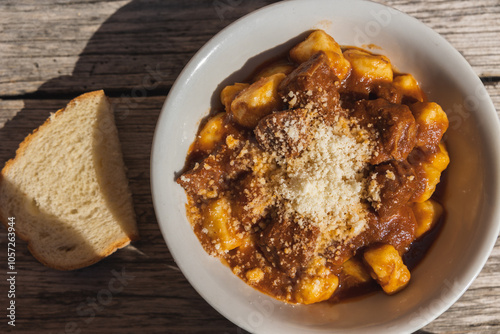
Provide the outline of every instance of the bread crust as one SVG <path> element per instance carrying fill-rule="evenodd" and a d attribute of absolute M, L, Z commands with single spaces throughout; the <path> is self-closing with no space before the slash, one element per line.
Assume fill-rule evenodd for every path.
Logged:
<path fill-rule="evenodd" d="M 28 248 L 30 252 L 39 262 L 48 267 L 58 270 L 64 271 L 68 271 L 80 269 L 94 264 L 114 253 L 117 250 L 126 246 L 129 245 L 132 240 L 131 238 L 125 238 L 112 244 L 101 254 L 97 255 L 93 258 L 87 261 L 72 265 L 73 266 L 61 266 L 58 264 L 53 262 L 47 261 L 47 259 L 39 255 L 34 249 L 31 244 L 29 240 L 24 240 L 28 242 Z"/>
<path fill-rule="evenodd" d="M 16 236 L 28 243 L 28 248 L 32 255 L 41 263 L 54 269 L 65 271 L 80 269 L 96 263 L 115 252 L 117 250 L 130 244 L 130 242 L 138 239 L 139 237 L 137 233 L 131 234 L 120 240 L 114 242 L 108 246 L 105 250 L 98 254 L 93 258 L 81 263 L 75 263 L 74 265 L 62 266 L 45 258 L 36 252 L 29 237 L 17 229 L 15 231 Z M 34 130 L 27 136 L 23 140 L 16 151 L 15 157 L 7 161 L 0 174 L 0 189 L 2 188 L 5 176 L 15 164 L 24 154 L 26 149 L 29 145 L 52 121 L 56 117 L 58 117 L 66 111 L 68 107 L 77 103 L 82 100 L 94 97 L 103 97 L 109 101 L 103 90 L 96 91 L 85 93 L 71 100 L 67 105 L 67 106 L 58 110 L 52 115 L 46 119 L 44 123 Z M 0 221 L 8 231 L 8 219 L 0 206 Z"/>
<path fill-rule="evenodd" d="M 52 115 L 46 119 L 44 123 L 37 128 L 32 131 L 19 145 L 19 147 L 16 151 L 15 157 L 7 161 L 4 167 L 1 172 L 2 178 L 0 178 L 0 188 L 3 176 L 6 174 L 11 167 L 17 160 L 19 158 L 24 155 L 24 152 L 26 148 L 33 139 L 36 138 L 37 134 L 42 131 L 51 123 L 52 119 L 61 115 L 70 105 L 75 104 L 79 101 L 94 96 L 101 97 L 105 95 L 104 90 L 96 91 L 85 93 L 75 98 L 68 103 L 67 106 L 58 110 Z"/>

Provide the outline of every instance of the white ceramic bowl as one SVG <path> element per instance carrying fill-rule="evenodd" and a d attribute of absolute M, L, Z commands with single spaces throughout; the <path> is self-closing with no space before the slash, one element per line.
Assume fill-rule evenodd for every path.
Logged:
<path fill-rule="evenodd" d="M 252 13 L 234 23 L 212 38 L 193 58 L 185 68 L 170 91 L 157 124 L 152 151 L 151 168 L 152 191 L 157 218 L 170 251 L 179 267 L 196 290 L 220 313 L 244 329 L 256 333 L 409 333 L 429 323 L 453 304 L 464 292 L 481 270 L 487 259 L 499 232 L 499 174 L 500 170 L 499 123 L 494 107 L 481 82 L 464 59 L 447 41 L 415 19 L 397 11 L 375 3 L 360 1 L 305 0 L 280 2 Z M 201 118 L 209 112 L 211 100 L 223 85 L 243 79 L 258 64 L 288 49 L 306 36 L 305 32 L 317 28 L 324 29 L 342 45 L 374 44 L 382 48 L 378 52 L 386 54 L 400 71 L 413 73 L 431 100 L 439 103 L 448 114 L 450 125 L 446 138 L 451 158 L 444 204 L 448 214 L 443 230 L 423 261 L 413 272 L 411 282 L 405 290 L 391 297 L 380 293 L 358 300 L 337 305 L 290 306 L 275 300 L 249 287 L 216 259 L 206 254 L 192 231 L 185 214 L 185 193 L 174 181 L 174 176 L 183 166 L 188 148 L 193 140 Z"/>

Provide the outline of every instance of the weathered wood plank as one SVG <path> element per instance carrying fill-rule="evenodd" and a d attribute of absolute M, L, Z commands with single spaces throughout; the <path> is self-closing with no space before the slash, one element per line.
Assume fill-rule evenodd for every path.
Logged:
<path fill-rule="evenodd" d="M 496 0 L 474 1 L 452 1 L 444 0 L 422 1 L 394 0 L 385 1 L 381 2 L 394 7 L 418 19 L 447 39 L 468 61 L 479 76 L 499 76 L 500 72 L 500 2 Z"/>
<path fill-rule="evenodd" d="M 459 300 L 446 312 L 423 329 L 433 333 L 498 333 L 500 330 L 500 319 L 497 314 L 500 314 L 500 305 L 498 301 L 500 294 L 500 241 L 498 241 L 484 269 L 471 286 Z"/>
<path fill-rule="evenodd" d="M 500 330 L 500 305 L 498 302 L 500 294 L 500 241 L 497 242 L 487 263 L 480 274 L 463 296 L 447 311 L 423 329 L 429 332 L 434 333 L 498 333 Z"/>
<path fill-rule="evenodd" d="M 153 132 L 165 96 L 144 98 L 112 98 L 120 137 L 142 238 L 132 246 L 120 251 L 92 267 L 74 272 L 59 272 L 41 266 L 28 252 L 24 242 L 17 243 L 18 283 L 18 315 L 20 320 L 16 331 L 22 333 L 38 330 L 62 333 L 68 323 L 85 333 L 99 333 L 108 332 L 111 325 L 114 331 L 134 333 L 139 328 L 147 332 L 192 333 L 239 333 L 238 328 L 222 317 L 199 296 L 180 273 L 170 255 L 159 230 L 153 210 L 149 182 L 149 158 Z M 485 267 L 468 291 L 446 312 L 423 329 L 432 333 L 493 333 L 500 330 L 498 319 L 500 305 L 497 301 L 500 295 L 500 240 Z M 13 156 L 15 149 L 24 136 L 44 121 L 50 113 L 64 106 L 68 100 L 0 100 L 0 143 L 0 164 Z M 111 297 L 108 304 L 106 289 L 114 274 L 123 270 L 132 277 L 122 289 Z M 496 106 L 500 110 L 500 94 L 495 85 L 487 85 Z M 0 249 L 5 247 L 5 230 L 0 228 Z M 0 267 L 5 265 L 3 256 L 0 260 Z M 104 303 L 97 303 L 98 296 Z"/>
<path fill-rule="evenodd" d="M 3 0 L 0 4 L 0 96 L 25 94 L 37 91 L 55 99 L 0 100 L 0 165 L 13 156 L 19 142 L 51 113 L 67 104 L 69 97 L 84 91 L 103 88 L 117 96 L 130 96 L 111 99 L 116 107 L 117 122 L 142 239 L 90 268 L 73 272 L 59 272 L 43 267 L 29 253 L 25 243 L 17 243 L 18 283 L 18 325 L 15 331 L 21 333 L 45 332 L 60 333 L 105 333 L 109 332 L 132 333 L 142 332 L 193 333 L 244 333 L 209 306 L 192 288 L 177 268 L 166 247 L 155 218 L 149 184 L 149 157 L 154 127 L 167 91 L 186 62 L 209 38 L 238 17 L 273 1 L 269 0 L 245 1 L 216 0 L 212 1 L 81 0 L 68 2 L 64 0 Z M 437 0 L 428 1 L 380 0 L 416 17 L 443 35 L 463 54 L 479 76 L 500 76 L 500 2 L 496 0 L 463 1 Z M 448 310 L 419 333 L 500 333 L 500 304 L 500 242 L 497 243 L 484 269 L 466 293 Z M 500 83 L 484 80 L 496 108 L 500 113 Z M 125 285 L 107 299 L 110 281 L 125 270 Z M 5 249 L 5 230 L 0 227 L 0 248 Z M 5 268 L 5 258 L 0 256 L 0 267 Z M 0 333 L 5 331 L 5 322 L 0 322 Z"/>
<path fill-rule="evenodd" d="M 218 1 L 119 1 L 110 3 L 98 1 L 71 3 L 62 6 L 46 2 L 34 6 L 8 0 L 0 6 L 0 56 L 5 64 L 0 70 L 0 95 L 18 95 L 38 90 L 53 93 L 91 90 L 100 88 L 127 89 L 141 84 L 143 78 L 159 65 L 169 73 L 167 80 L 161 82 L 161 87 L 168 87 L 192 55 L 215 34 L 230 22 L 244 14 L 274 1 L 241 2 L 234 6 Z"/>
<path fill-rule="evenodd" d="M 486 89 L 492 100 L 497 112 L 500 116 L 500 82 L 486 82 L 485 85 Z"/>
<path fill-rule="evenodd" d="M 147 2 L 139 0 L 131 1 L 88 1 L 63 3 L 47 1 L 40 2 L 7 0 L 0 4 L 0 57 L 4 65 L 0 68 L 0 95 L 16 95 L 39 91 L 52 93 L 71 92 L 81 92 L 105 87 L 113 90 L 128 89 L 139 84 L 152 68 L 160 64 L 169 71 L 167 77 L 159 86 L 159 90 L 168 88 L 187 61 L 206 41 L 226 25 L 242 15 L 273 1 L 181 1 Z M 462 53 L 480 76 L 500 76 L 500 19 L 500 7 L 497 0 L 465 1 L 414 1 L 392 0 L 382 2 L 413 15 L 443 35 Z"/>
<path fill-rule="evenodd" d="M 153 210 L 149 179 L 149 163 L 152 138 L 157 119 L 166 96 L 146 98 L 116 98 L 110 99 L 116 110 L 115 116 L 134 201 L 141 239 L 99 263 L 86 269 L 69 272 L 60 272 L 45 267 L 37 262 L 28 252 L 26 243 L 19 241 L 16 245 L 16 258 L 17 270 L 16 295 L 17 319 L 15 331 L 21 333 L 41 332 L 46 333 L 77 333 L 78 328 L 84 333 L 136 333 L 140 330 L 147 333 L 159 332 L 178 333 L 222 333 L 226 331 L 236 333 L 237 327 L 221 316 L 206 303 L 188 283 L 172 259 L 160 232 Z M 0 101 L 1 118 L 0 133 L 0 164 L 12 157 L 21 137 L 43 122 L 50 113 L 66 105 L 68 100 L 20 100 Z M 6 233 L 3 226 L 0 230 L 0 249 L 6 249 Z M 123 284 L 110 285 L 115 276 L 122 277 Z M 6 268 L 6 258 L 2 255 L 0 259 L 0 267 Z M 1 321 L 0 332 L 5 332 L 7 328 L 6 321 Z M 6 292 L 4 283 L 1 287 L 2 295 Z"/>

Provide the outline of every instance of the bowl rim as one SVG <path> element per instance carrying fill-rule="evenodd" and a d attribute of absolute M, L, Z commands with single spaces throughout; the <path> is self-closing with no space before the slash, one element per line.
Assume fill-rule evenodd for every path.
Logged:
<path fill-rule="evenodd" d="M 156 175 L 160 172 L 156 166 L 155 161 L 160 143 L 159 134 L 160 127 L 171 110 L 171 106 L 175 97 L 189 81 L 193 80 L 193 75 L 216 50 L 223 44 L 226 37 L 234 28 L 250 23 L 256 18 L 267 12 L 296 3 L 311 2 L 311 0 L 287 0 L 262 7 L 236 20 L 221 30 L 202 46 L 189 61 L 180 73 L 172 86 L 164 103 L 156 124 L 152 145 L 150 165 L 150 183 L 154 208 L 159 227 L 171 255 L 192 287 L 215 309 L 225 317 L 237 325 L 249 331 L 254 330 L 236 321 L 222 308 L 211 300 L 201 288 L 187 275 L 182 262 L 178 260 L 176 250 L 171 249 L 168 240 L 168 235 L 163 218 L 158 213 L 160 212 L 159 191 L 155 183 Z M 489 230 L 489 236 L 477 256 L 478 262 L 462 275 L 467 277 L 459 289 L 450 296 L 436 309 L 432 310 L 432 316 L 426 318 L 418 324 L 409 325 L 404 329 L 410 332 L 420 329 L 438 317 L 456 302 L 470 286 L 481 271 L 488 259 L 494 247 L 500 231 L 500 206 L 499 205 L 491 209 L 491 220 L 497 224 L 491 224 Z M 476 77 L 476 82 L 481 83 L 481 90 L 485 92 L 487 97 L 487 101 L 482 101 L 486 106 L 482 113 L 488 116 L 488 126 L 496 127 L 498 133 L 500 133 L 500 123 L 493 103 L 481 81 L 465 58 L 442 36 L 415 18 L 396 9 L 381 4 L 366 0 L 356 0 L 350 2 L 356 4 L 363 3 L 380 8 L 389 8 L 398 12 L 407 19 L 414 22 L 444 45 L 449 51 L 454 53 L 456 60 L 462 62 L 462 67 Z M 500 204 L 500 182 L 498 172 L 492 181 L 496 186 L 493 198 L 496 203 Z M 500 146 L 499 135 L 496 140 L 489 143 L 495 152 L 500 152 Z M 500 153 L 491 159 L 496 166 L 500 166 Z M 331 0 L 312 0 L 316 3 L 331 2 Z M 347 2 L 348 1 L 337 0 L 333 2 Z"/>

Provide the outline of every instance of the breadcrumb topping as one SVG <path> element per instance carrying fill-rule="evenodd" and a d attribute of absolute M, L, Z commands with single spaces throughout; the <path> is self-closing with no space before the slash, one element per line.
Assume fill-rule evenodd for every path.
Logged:
<path fill-rule="evenodd" d="M 282 158 L 277 161 L 279 167 L 272 176 L 269 185 L 278 197 L 278 204 L 285 215 L 292 217 L 302 226 L 307 221 L 318 227 L 326 241 L 345 241 L 364 231 L 367 225 L 366 217 L 368 210 L 367 201 L 369 197 L 377 197 L 379 189 L 378 185 L 365 178 L 369 160 L 374 151 L 374 145 L 368 138 L 368 134 L 364 133 L 354 122 L 343 117 L 337 117 L 337 121 L 332 125 L 328 125 L 320 119 L 312 122 L 309 129 L 312 140 L 299 156 Z M 291 134 L 298 131 L 290 128 L 286 131 Z"/>

